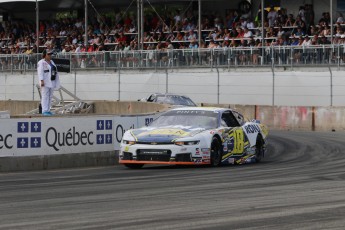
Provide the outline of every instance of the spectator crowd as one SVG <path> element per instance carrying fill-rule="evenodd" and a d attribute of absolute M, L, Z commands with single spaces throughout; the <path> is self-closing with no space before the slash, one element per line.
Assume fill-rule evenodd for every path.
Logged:
<path fill-rule="evenodd" d="M 201 31 L 202 38 L 198 39 L 198 19 L 197 12 L 190 10 L 183 12 L 177 10 L 163 15 L 144 15 L 144 34 L 142 38 L 144 50 L 183 49 L 210 48 L 235 47 L 285 46 L 305 46 L 329 44 L 345 44 L 345 35 L 344 31 L 345 21 L 342 14 L 338 13 L 333 22 L 334 26 L 330 27 L 331 18 L 329 12 L 324 12 L 321 19 L 314 19 L 313 5 L 307 4 L 300 7 L 297 15 L 288 14 L 286 10 L 273 7 L 264 12 L 265 21 L 264 25 L 265 31 L 263 40 L 261 34 L 261 13 L 259 9 L 256 15 L 242 14 L 234 10 L 227 11 L 224 17 L 216 13 L 202 14 Z M 84 35 L 85 31 L 85 23 L 83 18 L 72 19 L 68 18 L 57 20 L 49 20 L 41 21 L 39 25 L 39 39 L 38 43 L 41 52 L 44 48 L 54 49 L 60 53 L 107 51 L 126 51 L 139 49 L 136 17 L 133 13 L 118 13 L 114 18 L 102 16 L 89 19 L 87 28 L 88 40 L 85 47 Z M 19 21 L 8 21 L 0 23 L 0 54 L 31 54 L 37 51 L 36 31 L 36 24 Z M 334 37 L 330 37 L 332 28 Z"/>

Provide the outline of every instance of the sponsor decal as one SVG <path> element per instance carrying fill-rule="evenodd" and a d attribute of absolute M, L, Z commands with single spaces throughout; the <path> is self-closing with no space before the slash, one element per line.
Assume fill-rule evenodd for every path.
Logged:
<path fill-rule="evenodd" d="M 193 158 L 193 162 L 197 164 L 203 163 L 202 162 L 202 158 Z"/>
<path fill-rule="evenodd" d="M 209 155 L 210 153 L 210 149 L 208 148 L 202 148 L 201 151 L 203 155 Z"/>
<path fill-rule="evenodd" d="M 260 132 L 260 127 L 256 124 L 250 124 L 248 125 L 247 125 L 244 127 L 246 131 L 246 133 L 256 133 Z"/>
<path fill-rule="evenodd" d="M 196 148 L 195 154 L 198 155 L 200 155 L 200 152 L 199 148 Z"/>
<path fill-rule="evenodd" d="M 230 164 L 234 164 L 235 163 L 235 159 L 233 158 L 228 158 L 228 163 Z"/>

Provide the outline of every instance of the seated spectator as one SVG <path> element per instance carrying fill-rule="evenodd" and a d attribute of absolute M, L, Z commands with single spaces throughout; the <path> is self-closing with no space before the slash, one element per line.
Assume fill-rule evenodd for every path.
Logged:
<path fill-rule="evenodd" d="M 295 24 L 294 22 L 293 26 L 301 27 L 304 32 L 306 28 L 306 25 L 304 21 L 302 20 L 300 16 L 297 16 L 296 19 Z"/>
<path fill-rule="evenodd" d="M 156 41 L 160 41 L 161 42 L 166 40 L 164 33 L 161 31 L 160 33 L 159 31 L 158 37 L 157 35 Z"/>
<path fill-rule="evenodd" d="M 218 29 L 216 28 L 213 29 L 215 30 L 210 31 L 209 35 L 208 33 L 208 38 L 215 40 L 216 40 L 216 39 L 218 35 Z"/>
<path fill-rule="evenodd" d="M 197 39 L 196 33 L 192 30 L 189 30 L 189 34 L 187 38 L 188 40 L 189 41 Z"/>
<path fill-rule="evenodd" d="M 177 34 L 175 38 L 175 41 L 185 41 L 186 39 L 184 35 L 184 33 L 179 31 L 178 33 L 177 31 Z"/>
<path fill-rule="evenodd" d="M 246 21 L 247 19 L 246 27 L 250 30 L 255 29 L 255 27 L 254 23 L 251 18 L 247 18 Z"/>
<path fill-rule="evenodd" d="M 342 27 L 337 25 L 336 29 L 336 33 L 335 36 L 338 37 L 339 37 L 344 34 L 344 32 L 342 28 Z"/>
<path fill-rule="evenodd" d="M 244 31 L 243 37 L 246 38 L 252 37 L 253 35 L 252 31 L 251 31 L 246 27 L 245 26 Z"/>
<path fill-rule="evenodd" d="M 274 29 L 274 27 L 269 27 L 268 31 L 266 33 L 266 38 L 275 37 L 276 37 L 276 33 Z"/>
<path fill-rule="evenodd" d="M 345 20 L 342 13 L 338 12 L 338 17 L 336 21 L 337 24 L 344 24 L 345 22 Z"/>
<path fill-rule="evenodd" d="M 232 36 L 230 31 L 228 30 L 230 29 L 224 29 L 224 34 L 223 39 L 226 40 L 230 40 Z"/>
<path fill-rule="evenodd" d="M 324 12 L 322 15 L 322 17 L 319 21 L 319 25 L 322 26 L 329 25 L 330 23 L 330 16 L 329 12 Z"/>
<path fill-rule="evenodd" d="M 195 39 L 192 39 L 190 43 L 188 48 L 191 49 L 197 49 L 198 48 L 198 44 L 197 44 Z"/>
<path fill-rule="evenodd" d="M 283 26 L 279 26 L 278 29 L 277 34 L 275 34 L 279 37 L 283 36 L 285 33 L 285 32 L 282 27 Z"/>
<path fill-rule="evenodd" d="M 67 43 L 62 50 L 61 53 L 66 53 L 70 52 L 70 47 Z"/>
<path fill-rule="evenodd" d="M 287 19 L 285 23 L 285 27 L 290 27 L 294 26 L 295 22 L 294 17 L 293 19 L 293 14 L 289 14 Z"/>
<path fill-rule="evenodd" d="M 214 49 L 212 48 L 216 48 L 219 46 L 213 41 L 215 40 L 211 39 L 209 44 L 207 48 Z"/>
<path fill-rule="evenodd" d="M 311 41 L 311 45 L 319 45 L 319 39 L 318 34 L 314 34 L 316 35 L 313 35 L 313 37 Z"/>
<path fill-rule="evenodd" d="M 174 47 L 171 42 L 171 40 L 167 40 L 165 45 L 167 50 L 173 50 L 174 48 Z"/>
<path fill-rule="evenodd" d="M 297 31 L 293 33 L 293 36 L 297 37 L 302 36 L 306 35 L 305 34 L 305 33 L 302 29 L 302 27 L 298 26 L 297 29 Z"/>
<path fill-rule="evenodd" d="M 340 39 L 341 39 L 339 43 L 340 44 L 345 44 L 345 34 L 341 35 Z M 343 57 L 344 60 L 342 61 L 345 61 L 345 57 Z"/>
<path fill-rule="evenodd" d="M 126 43 L 127 42 L 127 38 L 123 31 L 122 30 L 119 34 L 119 36 L 116 42 L 120 42 L 118 43 L 122 42 Z"/>
<path fill-rule="evenodd" d="M 52 42 L 51 37 L 47 37 L 46 42 L 45 40 L 44 46 L 49 47 L 53 46 L 52 45 Z"/>
<path fill-rule="evenodd" d="M 234 48 L 238 46 L 237 43 L 235 39 L 231 39 L 231 43 L 229 44 L 229 48 L 230 47 Z"/>
<path fill-rule="evenodd" d="M 195 27 L 194 23 L 193 25 L 191 21 L 187 21 L 187 23 L 185 27 L 182 29 L 186 31 L 191 31 L 192 29 L 192 32 L 195 28 Z"/>
<path fill-rule="evenodd" d="M 239 23 L 239 27 L 240 25 L 242 29 L 247 28 L 247 21 L 244 17 L 240 17 Z"/>
<path fill-rule="evenodd" d="M 325 25 L 321 30 L 319 35 L 322 36 L 327 36 L 331 34 L 330 27 L 327 25 Z"/>
<path fill-rule="evenodd" d="M 319 35 L 320 33 L 319 29 L 317 28 L 319 27 L 315 27 L 313 24 L 311 27 L 310 25 L 310 30 L 309 34 L 313 36 L 315 35 Z"/>
<path fill-rule="evenodd" d="M 149 42 L 151 38 L 151 36 L 148 32 L 144 32 L 143 34 L 143 38 L 142 38 L 144 42 Z"/>
<path fill-rule="evenodd" d="M 304 41 L 302 42 L 302 46 L 310 46 L 312 42 L 311 41 L 308 35 L 304 37 Z"/>
<path fill-rule="evenodd" d="M 236 30 L 237 33 L 236 38 L 243 38 L 244 36 L 244 32 L 241 27 L 237 27 Z"/>
<path fill-rule="evenodd" d="M 299 41 L 302 40 L 301 42 L 302 44 L 303 40 L 302 38 L 295 37 L 293 38 L 292 39 L 291 46 L 295 46 L 299 45 Z"/>

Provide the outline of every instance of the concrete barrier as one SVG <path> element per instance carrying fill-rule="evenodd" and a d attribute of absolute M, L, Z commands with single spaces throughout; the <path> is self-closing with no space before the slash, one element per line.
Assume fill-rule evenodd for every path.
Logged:
<path fill-rule="evenodd" d="M 243 105 L 221 104 L 210 104 L 204 103 L 201 105 L 205 106 L 231 108 L 240 112 L 249 119 L 253 119 L 254 118 L 260 120 L 263 124 L 267 125 L 270 130 L 283 130 L 306 131 L 345 131 L 345 107 L 335 107 L 291 106 L 261 106 Z"/>
<path fill-rule="evenodd" d="M 170 108 L 169 105 L 153 103 L 148 102 L 130 101 L 92 101 L 93 107 L 93 114 L 106 114 L 121 115 L 136 114 L 140 114 L 151 113 L 159 111 L 163 111 Z M 40 101 L 17 101 L 9 100 L 7 101 L 0 101 L 0 111 L 4 111 L 6 110 L 10 112 L 11 117 L 17 117 L 21 115 L 25 115 L 25 113 L 38 108 Z"/>

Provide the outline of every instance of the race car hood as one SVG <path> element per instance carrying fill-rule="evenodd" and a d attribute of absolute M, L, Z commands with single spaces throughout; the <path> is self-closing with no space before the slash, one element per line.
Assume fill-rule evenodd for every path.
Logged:
<path fill-rule="evenodd" d="M 133 130 L 131 130 L 131 135 L 135 138 L 137 142 L 148 142 L 167 143 L 172 142 L 177 139 L 187 137 L 191 137 L 205 130 L 205 129 L 196 128 L 192 129 L 187 127 L 174 127 L 154 128 L 150 128 L 146 127 L 144 128 Z"/>

